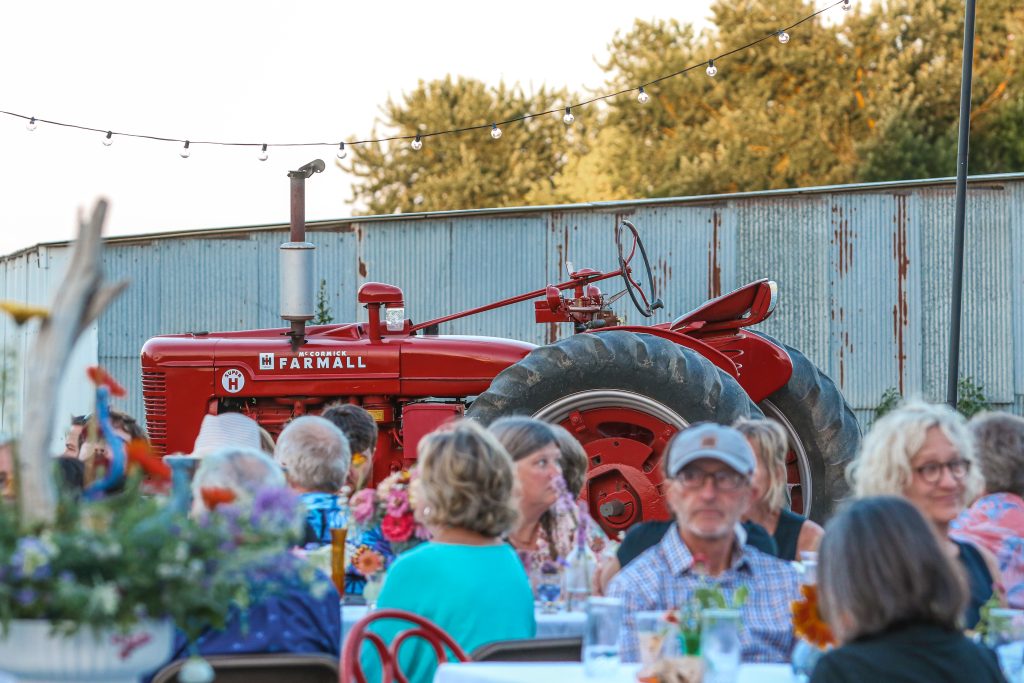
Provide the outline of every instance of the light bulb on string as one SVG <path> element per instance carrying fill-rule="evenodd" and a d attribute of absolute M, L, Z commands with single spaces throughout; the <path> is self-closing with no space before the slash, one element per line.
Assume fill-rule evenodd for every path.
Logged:
<path fill-rule="evenodd" d="M 37 125 L 35 117 L 31 117 L 29 121 L 26 124 L 26 129 L 31 132 L 36 130 Z"/>
<path fill-rule="evenodd" d="M 650 98 L 649 94 L 645 91 L 644 87 L 640 86 L 638 95 L 637 99 L 640 104 L 646 104 L 649 102 Z"/>
<path fill-rule="evenodd" d="M 422 148 L 423 144 L 421 138 L 419 134 L 417 134 L 411 144 L 412 150 L 418 151 Z"/>
<path fill-rule="evenodd" d="M 567 106 L 565 108 L 565 112 L 563 116 L 563 123 L 567 126 L 571 125 L 574 122 L 575 118 L 571 111 L 571 107 Z"/>
<path fill-rule="evenodd" d="M 182 158 L 190 158 L 190 141 L 186 140 L 182 149 L 179 153 Z"/>
<path fill-rule="evenodd" d="M 267 150 L 268 146 L 267 144 L 263 144 L 260 152 L 257 158 L 261 161 L 265 161 L 268 159 L 269 155 Z"/>
<path fill-rule="evenodd" d="M 502 135 L 502 131 L 497 125 L 496 123 L 492 123 L 492 127 L 490 133 L 491 137 L 495 140 L 500 139 Z"/>
<path fill-rule="evenodd" d="M 345 143 L 340 141 L 338 150 L 336 153 L 337 159 L 345 159 L 347 156 L 347 151 L 345 147 Z"/>
<path fill-rule="evenodd" d="M 107 131 L 106 135 L 102 141 L 103 145 L 108 147 L 112 145 L 112 131 Z"/>
<path fill-rule="evenodd" d="M 778 34 L 778 39 L 781 44 L 787 44 L 790 40 L 790 35 L 785 31 L 780 31 Z"/>
<path fill-rule="evenodd" d="M 715 65 L 714 60 L 709 60 L 707 65 L 706 72 L 709 77 L 713 77 L 717 75 L 719 69 Z"/>
<path fill-rule="evenodd" d="M 843 0 L 842 8 L 844 11 L 848 11 L 851 9 L 852 3 L 851 5 L 851 0 Z"/>

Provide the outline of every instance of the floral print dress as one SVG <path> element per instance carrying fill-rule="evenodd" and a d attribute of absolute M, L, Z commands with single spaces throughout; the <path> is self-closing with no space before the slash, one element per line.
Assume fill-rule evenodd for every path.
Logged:
<path fill-rule="evenodd" d="M 1011 493 L 996 493 L 981 497 L 950 525 L 950 535 L 957 539 L 984 547 L 993 553 L 997 558 L 1008 603 L 1013 608 L 1024 608 L 1024 499 Z"/>

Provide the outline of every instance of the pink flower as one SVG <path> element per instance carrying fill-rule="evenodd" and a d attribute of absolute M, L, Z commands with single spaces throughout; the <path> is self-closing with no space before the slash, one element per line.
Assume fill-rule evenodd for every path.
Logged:
<path fill-rule="evenodd" d="M 403 542 L 408 540 L 412 535 L 414 527 L 414 521 L 412 515 L 407 515 L 399 517 L 388 515 L 381 521 L 381 530 L 385 539 L 392 542 Z"/>
<path fill-rule="evenodd" d="M 350 500 L 350 506 L 353 517 L 357 524 L 365 525 L 373 518 L 375 505 L 375 490 L 371 488 L 369 489 L 363 489 L 353 494 Z"/>
<path fill-rule="evenodd" d="M 406 514 L 410 510 L 408 495 L 405 489 L 396 487 L 390 490 L 385 503 L 386 507 L 386 514 L 393 517 L 400 517 Z"/>

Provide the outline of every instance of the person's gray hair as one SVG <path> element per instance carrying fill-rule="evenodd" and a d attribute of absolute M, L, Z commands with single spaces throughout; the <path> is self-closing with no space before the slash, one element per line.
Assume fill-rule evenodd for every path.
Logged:
<path fill-rule="evenodd" d="M 423 500 L 417 506 L 421 511 L 422 521 L 428 525 L 470 530 L 492 539 L 509 531 L 516 522 L 518 514 L 513 498 L 515 483 L 514 465 L 509 455 L 493 435 L 473 421 L 465 420 L 444 429 L 429 434 L 420 441 L 418 447 L 418 476 L 415 493 Z"/>
<path fill-rule="evenodd" d="M 487 429 L 494 435 L 514 461 L 518 461 L 551 444 L 557 445 L 556 437 L 550 425 L 540 420 L 524 416 L 509 416 L 494 421 Z"/>
<path fill-rule="evenodd" d="M 911 401 L 886 414 L 873 424 L 862 442 L 858 455 L 848 467 L 846 473 L 856 497 L 879 495 L 903 495 L 913 478 L 911 460 L 923 446 L 930 428 L 938 428 L 951 443 L 970 468 L 964 480 L 965 490 L 965 502 L 972 500 L 982 487 L 982 477 L 978 469 L 971 438 L 963 417 L 946 405 Z"/>
<path fill-rule="evenodd" d="M 766 491 L 760 492 L 761 499 L 765 501 L 772 512 L 777 512 L 788 505 L 787 475 L 786 460 L 789 449 L 788 437 L 782 426 L 772 420 L 740 418 L 732 426 L 747 438 L 754 448 L 758 461 L 758 466 L 764 470 L 767 476 L 768 486 Z"/>
<path fill-rule="evenodd" d="M 840 641 L 848 642 L 858 637 L 878 633 L 899 621 L 920 620 L 957 630 L 969 596 L 963 572 L 943 550 L 935 531 L 913 504 L 903 498 L 894 496 L 877 496 L 850 501 L 827 524 L 819 551 L 818 580 L 821 612 Z"/>
<path fill-rule="evenodd" d="M 567 488 L 574 498 L 578 498 L 585 483 L 589 460 L 587 453 L 583 446 L 570 432 L 560 425 L 553 424 L 548 425 L 553 433 L 560 452 L 559 462 Z"/>
<path fill-rule="evenodd" d="M 344 484 L 351 464 L 351 454 L 347 438 L 332 422 L 321 417 L 308 415 L 296 418 L 287 425 L 278 438 L 275 448 L 275 459 L 286 471 L 289 482 L 294 486 L 310 491 L 337 493 Z"/>
<path fill-rule="evenodd" d="M 977 456 L 985 483 L 985 491 L 989 493 L 998 493 L 1005 492 L 1024 497 L 1024 418 L 1006 413 L 987 411 L 974 416 L 968 423 L 968 428 L 973 438 Z"/>
<path fill-rule="evenodd" d="M 208 454 L 200 459 L 199 466 L 192 480 L 193 510 L 206 510 L 201 492 L 202 488 L 216 488 L 227 489 L 233 492 L 239 501 L 250 501 L 260 490 L 277 487 L 284 488 L 287 484 L 284 474 L 279 466 L 265 453 L 253 448 L 229 446 Z"/>

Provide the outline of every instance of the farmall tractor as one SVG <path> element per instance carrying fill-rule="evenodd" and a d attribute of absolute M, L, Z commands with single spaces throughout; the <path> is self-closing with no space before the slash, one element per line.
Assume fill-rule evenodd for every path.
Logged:
<path fill-rule="evenodd" d="M 777 420 L 790 436 L 789 481 L 793 508 L 821 520 L 845 491 L 842 472 L 861 438 L 857 421 L 835 385 L 798 351 L 750 328 L 770 316 L 776 304 L 776 284 L 765 279 L 753 282 L 665 323 L 648 326 L 621 326 L 610 305 L 625 294 L 645 318 L 660 306 L 646 252 L 634 225 L 622 220 L 614 230 L 619 269 L 607 272 L 584 269 L 569 272 L 568 280 L 484 306 L 416 324 L 406 316 L 403 293 L 397 286 L 367 281 L 358 290 L 358 302 L 368 311 L 365 322 L 304 327 L 312 316 L 312 245 L 304 241 L 304 219 L 295 210 L 295 178 L 293 174 L 292 241 L 281 246 L 282 314 L 292 328 L 161 336 L 148 340 L 142 351 L 143 390 L 149 433 L 160 453 L 190 452 L 204 413 L 243 411 L 275 435 L 296 415 L 316 414 L 335 400 L 361 405 L 375 417 L 381 434 L 374 459 L 374 481 L 414 463 L 419 439 L 445 422 L 464 415 L 487 423 L 504 415 L 525 414 L 564 426 L 582 443 L 591 461 L 583 495 L 594 518 L 612 535 L 643 519 L 667 519 L 660 462 L 667 441 L 690 422 L 709 420 L 727 424 L 742 416 Z M 446 322 L 486 311 L 532 300 L 537 323 L 571 323 L 576 334 L 543 347 L 510 339 L 438 334 Z M 606 296 L 597 283 L 617 283 L 622 291 Z M 312 173 L 307 166 L 291 174 Z"/>

